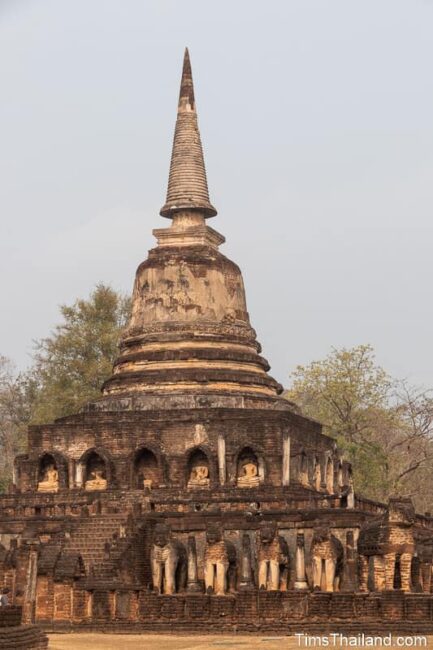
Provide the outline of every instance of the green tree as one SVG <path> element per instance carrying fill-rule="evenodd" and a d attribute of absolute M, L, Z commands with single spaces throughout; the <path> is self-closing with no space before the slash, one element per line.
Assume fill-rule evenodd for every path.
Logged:
<path fill-rule="evenodd" d="M 26 426 L 30 415 L 31 401 L 28 382 L 24 376 L 17 373 L 12 363 L 7 357 L 0 355 L 0 492 L 4 492 L 12 477 L 12 466 L 14 457 L 24 449 L 26 435 Z"/>
<path fill-rule="evenodd" d="M 425 477 L 433 463 L 433 400 L 430 392 L 416 389 L 405 382 L 395 381 L 376 363 L 373 348 L 368 345 L 361 345 L 350 349 L 335 349 L 323 360 L 313 362 L 307 366 L 298 366 L 292 374 L 292 385 L 284 395 L 298 405 L 304 414 L 321 422 L 324 426 L 324 433 L 337 439 L 338 445 L 353 464 L 355 487 L 364 496 L 384 500 L 391 494 L 399 494 L 412 497 L 422 507 L 426 506 L 420 495 L 420 486 L 433 494 L 433 479 L 426 484 Z"/>
<path fill-rule="evenodd" d="M 111 375 L 113 362 L 117 354 L 120 335 L 126 324 L 130 313 L 130 299 L 103 284 L 98 284 L 87 300 L 79 299 L 71 306 L 63 305 L 59 308 L 64 321 L 56 326 L 51 336 L 36 342 L 35 363 L 29 375 L 30 383 L 36 384 L 35 397 L 30 420 L 34 423 L 50 422 L 54 419 L 74 413 L 87 402 L 99 397 L 102 383 Z"/>
<path fill-rule="evenodd" d="M 433 460 L 433 395 L 431 390 L 425 390 L 410 385 L 405 381 L 397 381 L 390 406 L 393 417 L 394 427 L 379 429 L 377 435 L 388 460 L 387 467 L 388 480 L 392 487 L 393 492 L 412 497 L 421 510 L 431 510 L 431 499 L 433 492 L 433 475 L 431 471 Z"/>
<path fill-rule="evenodd" d="M 378 426 L 389 428 L 393 426 L 394 417 L 389 408 L 388 402 L 393 383 L 388 374 L 376 364 L 373 349 L 368 345 L 361 345 L 350 349 L 333 349 L 325 359 L 313 362 L 307 366 L 298 366 L 292 374 L 292 385 L 286 394 L 287 398 L 295 402 L 304 414 L 321 422 L 324 426 L 324 433 L 336 438 L 339 446 L 353 463 L 355 484 L 359 491 L 374 498 L 381 498 L 390 488 L 387 477 L 387 458 L 376 434 Z"/>

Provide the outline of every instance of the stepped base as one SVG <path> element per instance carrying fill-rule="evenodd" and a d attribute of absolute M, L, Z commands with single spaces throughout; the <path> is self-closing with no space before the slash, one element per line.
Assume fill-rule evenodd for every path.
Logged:
<path fill-rule="evenodd" d="M 0 647 L 3 650 L 44 650 L 48 648 L 48 639 L 46 635 L 39 627 L 32 625 L 25 625 L 27 626 L 11 627 L 0 627 Z"/>
<path fill-rule="evenodd" d="M 79 612 L 74 613 L 74 624 L 41 622 L 46 631 L 98 631 L 135 634 L 145 632 L 204 633 L 266 633 L 293 634 L 298 632 L 328 634 L 341 633 L 353 635 L 378 635 L 391 634 L 396 635 L 433 634 L 433 594 L 404 594 L 400 592 L 385 592 L 366 595 L 357 593 L 300 593 L 295 591 L 277 592 L 250 591 L 222 596 L 183 593 L 169 596 L 162 596 L 143 590 L 120 590 L 98 589 L 93 592 L 89 610 L 91 618 L 78 618 Z M 83 601 L 78 589 L 74 598 L 79 602 Z"/>

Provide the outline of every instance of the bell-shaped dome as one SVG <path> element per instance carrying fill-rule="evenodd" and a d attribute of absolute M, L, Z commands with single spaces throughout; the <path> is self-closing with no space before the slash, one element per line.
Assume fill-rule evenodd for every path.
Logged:
<path fill-rule="evenodd" d="M 103 386 L 104 398 L 140 396 L 140 408 L 147 408 L 145 396 L 169 396 L 176 400 L 178 396 L 241 396 L 275 398 L 283 388 L 268 375 L 269 365 L 260 355 L 260 346 L 250 325 L 242 276 L 238 266 L 221 254 L 218 247 L 226 240 L 206 224 L 205 219 L 217 213 L 209 201 L 204 161 L 197 121 L 189 55 L 186 50 L 183 71 L 177 121 L 170 170 L 167 202 L 160 214 L 172 219 L 171 227 L 154 231 L 158 244 L 138 268 L 134 288 L 130 323 L 121 341 L 120 354 L 114 365 L 113 375 Z"/>

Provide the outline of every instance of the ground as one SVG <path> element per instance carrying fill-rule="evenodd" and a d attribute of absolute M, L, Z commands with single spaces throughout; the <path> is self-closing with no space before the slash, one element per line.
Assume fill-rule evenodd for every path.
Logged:
<path fill-rule="evenodd" d="M 268 650 L 282 650 L 283 643 L 285 648 L 290 649 L 298 647 L 294 637 L 236 636 L 187 636 L 165 635 L 122 635 L 100 634 L 64 634 L 58 635 L 52 634 L 50 638 L 49 650 L 193 650 L 222 650 L 226 648 L 232 650 L 244 650 L 264 648 Z"/>
<path fill-rule="evenodd" d="M 56 635 L 49 635 L 50 641 L 49 650 L 194 650 L 240 650 L 259 649 L 274 650 L 293 649 L 298 647 L 294 637 L 236 636 L 187 636 L 165 635 L 122 635 L 100 634 L 66 634 Z"/>
<path fill-rule="evenodd" d="M 297 637 L 271 636 L 209 636 L 145 635 L 79 634 L 64 634 L 60 635 L 52 634 L 50 638 L 49 650 L 222 650 L 226 648 L 230 650 L 292 650 L 305 648 L 306 646 L 298 643 Z M 433 637 L 427 637 L 427 645 L 420 642 L 402 646 L 404 647 L 424 647 L 433 648 Z M 337 643 L 336 648 L 345 648 Z M 396 644 L 388 647 L 397 648 Z M 414 641 L 417 637 L 411 637 Z M 375 647 L 380 647 L 378 643 Z"/>

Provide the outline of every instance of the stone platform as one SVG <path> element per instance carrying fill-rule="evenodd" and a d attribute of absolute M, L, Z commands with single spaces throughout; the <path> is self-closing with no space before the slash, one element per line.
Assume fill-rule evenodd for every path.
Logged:
<path fill-rule="evenodd" d="M 79 630 L 108 631 L 120 633 L 161 632 L 195 633 L 202 634 L 209 630 L 221 633 L 242 633 L 261 634 L 265 633 L 294 634 L 300 631 L 312 634 L 327 634 L 338 632 L 346 634 L 433 634 L 433 595 L 405 594 L 396 592 L 369 594 L 274 592 L 255 591 L 223 596 L 208 596 L 200 594 L 179 594 L 171 596 L 161 596 L 143 591 L 127 590 L 112 591 L 96 590 L 76 600 L 81 603 L 87 602 L 87 617 L 82 617 L 82 609 L 72 612 L 73 623 L 46 623 L 45 628 L 49 632 Z"/>
<path fill-rule="evenodd" d="M 21 625 L 22 609 L 16 606 L 4 606 L 0 608 L 0 648 L 3 650 L 45 650 L 48 646 L 48 639 L 39 627 L 32 625 Z"/>

